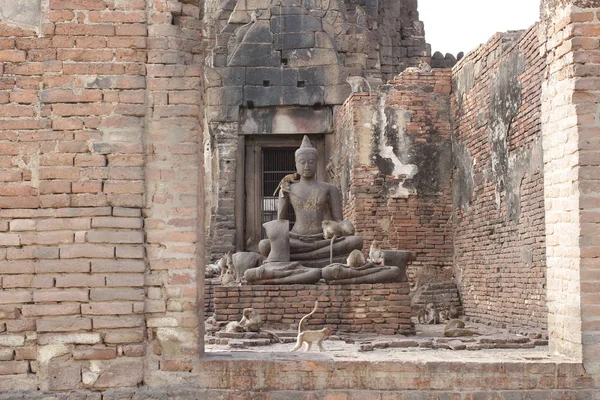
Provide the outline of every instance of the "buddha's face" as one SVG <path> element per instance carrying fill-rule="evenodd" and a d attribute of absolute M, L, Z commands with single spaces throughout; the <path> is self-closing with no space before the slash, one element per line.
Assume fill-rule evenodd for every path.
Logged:
<path fill-rule="evenodd" d="M 317 158 L 316 154 L 312 153 L 303 153 L 296 156 L 296 169 L 298 174 L 305 178 L 311 178 L 315 176 L 317 169 Z"/>

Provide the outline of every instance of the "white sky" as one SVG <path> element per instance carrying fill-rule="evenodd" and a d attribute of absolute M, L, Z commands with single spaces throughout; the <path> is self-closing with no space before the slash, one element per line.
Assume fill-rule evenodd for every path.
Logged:
<path fill-rule="evenodd" d="M 418 0 L 419 17 L 425 26 L 425 40 L 432 45 L 432 54 L 439 50 L 442 54 L 451 53 L 456 56 L 458 52 L 462 51 L 466 54 L 481 44 L 486 42 L 494 33 L 512 30 L 526 29 L 539 20 L 539 0 Z"/>

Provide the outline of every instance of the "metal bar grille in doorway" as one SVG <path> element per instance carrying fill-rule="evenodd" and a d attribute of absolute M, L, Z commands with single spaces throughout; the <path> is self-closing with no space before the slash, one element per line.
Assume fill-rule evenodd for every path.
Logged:
<path fill-rule="evenodd" d="M 286 175 L 296 172 L 295 163 L 295 148 L 266 148 L 262 147 L 262 185 L 261 208 L 261 225 L 266 222 L 277 219 L 277 204 L 278 200 L 277 196 L 272 196 L 281 180 Z M 295 220 L 295 215 L 290 205 L 289 216 L 291 229 Z M 262 228 L 262 238 L 267 238 L 263 227 Z"/>

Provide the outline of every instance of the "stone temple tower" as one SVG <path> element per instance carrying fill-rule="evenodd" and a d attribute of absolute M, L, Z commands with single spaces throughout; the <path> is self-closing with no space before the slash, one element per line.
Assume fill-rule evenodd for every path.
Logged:
<path fill-rule="evenodd" d="M 429 60 L 430 52 L 425 42 L 423 24 L 418 20 L 417 0 L 210 0 L 205 5 L 205 20 L 208 32 L 205 83 L 206 124 L 205 147 L 208 193 L 206 206 L 208 231 L 207 254 L 217 257 L 228 250 L 254 250 L 263 234 L 261 224 L 272 219 L 275 209 L 272 193 L 280 178 L 294 169 L 291 150 L 298 145 L 302 135 L 309 135 L 319 151 L 322 162 L 319 169 L 320 179 L 326 179 L 326 164 L 331 154 L 335 109 L 343 103 L 352 90 L 346 79 L 351 76 L 361 76 L 373 86 L 386 82 L 407 67 Z"/>

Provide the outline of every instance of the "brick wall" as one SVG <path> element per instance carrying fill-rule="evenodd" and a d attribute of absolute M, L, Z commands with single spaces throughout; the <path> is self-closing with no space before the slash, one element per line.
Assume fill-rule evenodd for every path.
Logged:
<path fill-rule="evenodd" d="M 448 279 L 451 275 L 452 258 L 451 213 L 451 133 L 449 113 L 450 70 L 435 70 L 429 73 L 405 72 L 372 96 L 365 93 L 353 95 L 342 107 L 337 117 L 336 130 L 336 148 L 340 149 L 334 159 L 337 181 L 342 190 L 344 203 L 344 217 L 354 223 L 358 234 L 364 237 L 364 253 L 375 239 L 386 249 L 401 249 L 415 251 L 417 256 L 408 271 L 409 277 L 422 283 L 435 279 Z M 392 148 L 395 160 L 383 155 L 383 143 Z M 390 168 L 392 163 L 406 170 L 397 173 Z"/>
<path fill-rule="evenodd" d="M 410 319 L 411 313 L 408 283 L 390 283 L 386 284 L 340 285 L 308 285 L 264 286 L 260 285 L 228 287 L 218 286 L 214 287 L 214 297 L 215 317 L 217 321 L 240 321 L 244 308 L 251 307 L 257 310 L 261 314 L 266 326 L 272 329 L 285 329 L 296 328 L 301 318 L 313 310 L 315 300 L 319 300 L 319 309 L 309 319 L 306 326 L 312 329 L 320 329 L 325 326 L 329 327 L 334 333 L 343 332 L 367 333 L 374 332 L 387 335 L 399 334 L 414 334 L 414 326 Z"/>
<path fill-rule="evenodd" d="M 1 390 L 65 390 L 135 386 L 142 381 L 146 343 L 166 327 L 186 333 L 196 327 L 196 233 L 199 162 L 198 156 L 200 100 L 199 18 L 200 8 L 174 1 L 157 1 L 148 9 L 145 1 L 50 0 L 42 16 L 42 33 L 9 24 L 0 24 L 1 97 L 2 109 L 0 119 L 0 279 L 2 287 L 0 298 Z M 180 345 L 197 353 L 197 341 L 189 333 Z"/>
<path fill-rule="evenodd" d="M 541 85 L 546 65 L 539 53 L 538 25 L 526 31 L 495 35 L 489 42 L 470 53 L 453 68 L 454 153 L 456 168 L 454 176 L 454 271 L 461 293 L 465 314 L 480 320 L 502 325 L 524 325 L 543 329 L 547 324 L 544 223 L 544 190 L 540 125 Z"/>
<path fill-rule="evenodd" d="M 0 210 L 0 274 L 2 282 L 0 324 L 2 351 L 0 390 L 65 390 L 87 387 L 104 388 L 120 385 L 134 386 L 141 381 L 145 349 L 144 304 L 146 297 L 144 289 L 145 257 L 142 212 L 144 187 L 142 134 L 145 122 L 145 57 L 147 16 L 144 2 L 65 1 L 51 0 L 43 17 L 41 34 L 24 26 L 0 24 L 2 75 L 1 81 L 0 154 L 1 169 Z M 91 360 L 98 360 L 102 367 L 93 373 L 89 368 Z M 131 373 L 115 381 L 108 377 L 126 370 Z"/>
<path fill-rule="evenodd" d="M 148 340 L 153 352 L 148 352 L 145 381 L 150 383 L 172 364 L 172 359 L 189 360 L 202 351 L 202 345 L 193 333 L 199 324 L 198 315 L 204 310 L 200 303 L 204 297 L 196 284 L 202 280 L 195 272 L 204 270 L 203 247 L 196 244 L 203 239 L 198 228 L 202 223 L 203 186 L 202 181 L 202 76 L 204 58 L 202 44 L 201 9 L 192 3 L 168 0 L 155 2 L 148 10 L 147 96 L 146 171 L 146 203 L 144 208 L 148 266 L 145 283 L 148 295 L 145 306 Z"/>
<path fill-rule="evenodd" d="M 593 375 L 596 385 L 600 380 L 600 364 L 597 356 L 599 339 L 598 308 L 598 207 L 599 201 L 598 180 L 598 134 L 600 126 L 599 114 L 600 100 L 598 93 L 600 89 L 598 52 L 600 27 L 600 0 L 584 1 L 546 1 L 546 13 L 543 27 L 548 40 L 541 49 L 553 78 L 544 82 L 542 115 L 544 148 L 544 177 L 547 189 L 545 195 L 548 278 L 548 295 L 550 346 L 552 350 L 582 361 L 586 371 Z M 552 8 L 547 5 L 552 3 L 557 8 Z"/>

